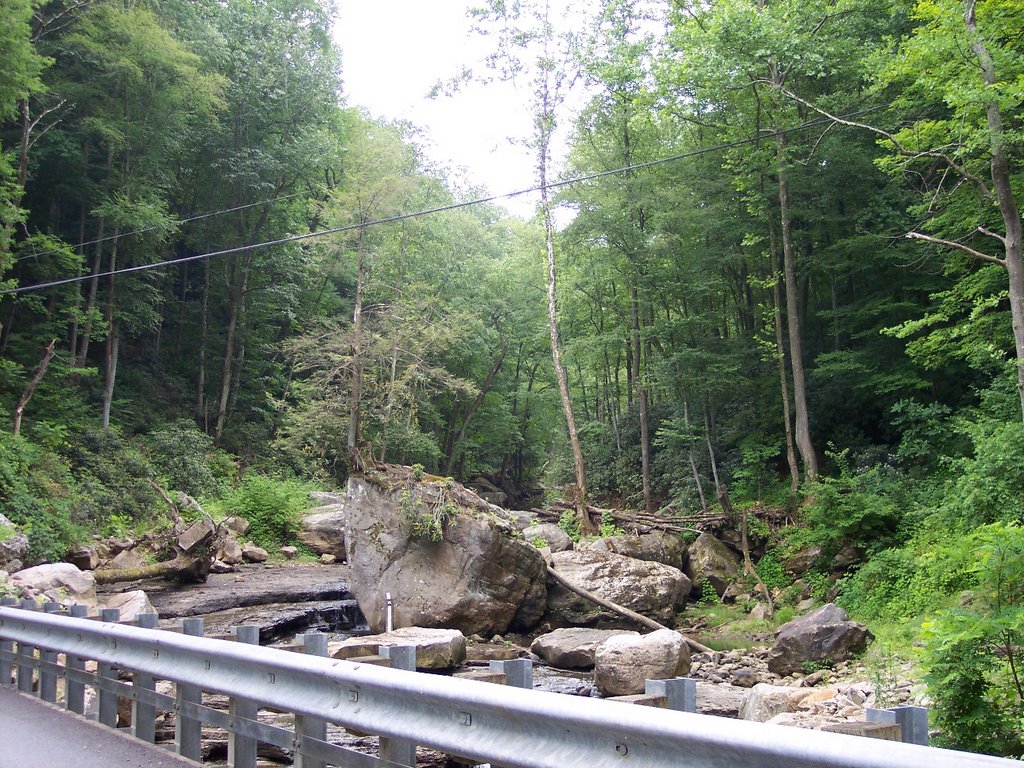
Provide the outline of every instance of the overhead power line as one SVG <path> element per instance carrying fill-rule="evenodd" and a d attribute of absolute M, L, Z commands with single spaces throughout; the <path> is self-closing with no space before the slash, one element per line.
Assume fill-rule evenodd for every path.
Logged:
<path fill-rule="evenodd" d="M 67 246 L 68 249 L 75 250 L 89 246 L 129 237 L 159 229 L 167 229 L 174 226 L 236 212 L 257 206 L 279 202 L 304 194 L 304 192 L 298 192 L 278 197 L 208 212 L 178 219 L 168 223 L 155 225 L 126 232 L 86 241 Z M 49 249 L 39 252 L 35 252 L 18 257 L 15 262 L 37 258 L 55 253 L 64 249 Z"/>
<path fill-rule="evenodd" d="M 548 189 L 557 189 L 611 176 L 748 145 L 774 137 L 833 122 L 830 118 L 820 117 L 793 127 L 763 132 L 759 135 L 673 155 L 653 160 L 539 185 L 511 192 L 483 197 L 370 221 L 331 228 L 168 260 L 121 268 L 93 274 L 87 274 L 4 290 L 0 290 L 0 296 L 11 295 L 52 288 L 88 280 L 169 267 L 200 260 L 309 240 L 375 226 L 379 226 L 490 203 Z M 846 119 L 877 111 L 883 107 L 873 107 L 841 116 Z"/>

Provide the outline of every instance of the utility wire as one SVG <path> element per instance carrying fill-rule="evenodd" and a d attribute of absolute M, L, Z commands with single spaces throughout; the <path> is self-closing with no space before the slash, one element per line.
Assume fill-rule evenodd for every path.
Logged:
<path fill-rule="evenodd" d="M 144 233 L 158 229 L 165 229 L 191 222 L 236 212 L 249 208 L 266 204 L 271 204 L 305 194 L 305 192 L 297 192 L 288 195 L 241 205 L 230 208 L 217 210 L 175 220 L 166 224 L 160 224 L 135 230 L 86 241 L 67 246 L 67 249 L 75 250 L 92 245 L 106 242 Z M 24 255 L 17 258 L 15 262 L 36 258 L 59 252 L 65 249 L 51 249 Z"/>
<path fill-rule="evenodd" d="M 173 266 L 189 262 L 308 240 L 365 228 L 398 222 L 494 202 L 548 189 L 557 189 L 593 180 L 748 145 L 770 138 L 833 122 L 830 118 L 820 117 L 793 127 L 764 132 L 760 135 L 627 166 L 584 175 L 506 193 L 469 200 L 365 222 L 347 225 L 199 254 L 92 274 L 87 274 L 4 290 L 0 290 L 0 296 L 20 294 L 95 279 Z M 855 117 L 882 109 L 878 106 L 841 116 L 844 118 Z"/>

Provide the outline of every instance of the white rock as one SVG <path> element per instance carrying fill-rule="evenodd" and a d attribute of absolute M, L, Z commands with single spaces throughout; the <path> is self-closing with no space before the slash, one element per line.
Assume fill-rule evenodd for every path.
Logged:
<path fill-rule="evenodd" d="M 671 630 L 663 629 L 642 636 L 616 635 L 603 642 L 595 651 L 595 684 L 604 696 L 632 695 L 644 692 L 646 679 L 667 679 L 687 674 L 690 667 L 690 658 L 687 645 L 679 634 Z"/>

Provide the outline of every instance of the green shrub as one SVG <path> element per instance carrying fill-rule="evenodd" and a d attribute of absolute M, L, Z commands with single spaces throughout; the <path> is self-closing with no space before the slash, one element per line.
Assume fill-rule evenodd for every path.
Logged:
<path fill-rule="evenodd" d="M 579 542 L 581 537 L 581 527 L 579 518 L 573 510 L 565 510 L 561 515 L 558 522 L 558 526 L 568 535 L 573 542 Z"/>
<path fill-rule="evenodd" d="M 62 559 L 80 533 L 71 520 L 77 497 L 76 486 L 67 463 L 57 454 L 21 436 L 0 432 L 0 511 L 28 536 L 30 561 L 50 561 Z"/>
<path fill-rule="evenodd" d="M 851 545 L 870 553 L 886 548 L 897 542 L 901 518 L 895 496 L 900 492 L 900 480 L 889 468 L 876 466 L 862 471 L 854 471 L 849 462 L 848 451 L 830 453 L 840 467 L 839 477 L 822 477 L 807 489 L 815 501 L 804 511 L 804 528 L 795 531 L 789 538 L 790 547 L 817 546 L 823 550 L 823 558 L 828 559 L 846 545 Z"/>
<path fill-rule="evenodd" d="M 1024 705 L 1024 691 L 1020 680 L 1021 648 L 1024 643 L 1024 528 L 998 523 L 980 528 L 965 539 L 957 550 L 963 556 L 973 558 L 971 590 L 963 594 L 957 606 L 939 612 L 923 626 L 925 639 L 924 658 L 935 723 L 943 731 L 938 741 L 943 746 L 994 754 L 1020 756 L 1024 753 L 1024 723 L 1019 715 Z"/>
<path fill-rule="evenodd" d="M 148 450 L 153 465 L 161 479 L 168 489 L 182 491 L 196 498 L 205 497 L 215 497 L 221 493 L 235 469 L 233 462 L 227 454 L 214 447 L 212 438 L 200 430 L 190 421 L 180 420 L 155 431 L 148 436 Z"/>
<path fill-rule="evenodd" d="M 978 524 L 1000 521 L 1024 521 L 1024 496 L 1020 493 L 1024 485 L 1024 423 L 1017 421 L 1008 423 L 982 420 L 977 422 L 964 422 L 963 428 L 969 436 L 973 447 L 973 455 L 952 461 L 949 468 L 949 479 L 942 510 L 949 523 L 968 529 Z"/>
<path fill-rule="evenodd" d="M 719 604 L 721 601 L 717 592 L 709 580 L 704 580 L 702 584 L 701 596 L 698 602 L 702 605 L 706 606 Z"/>
<path fill-rule="evenodd" d="M 246 476 L 238 486 L 208 506 L 209 512 L 217 518 L 238 515 L 247 519 L 251 523 L 247 536 L 264 548 L 271 549 L 294 543 L 300 526 L 300 515 L 308 506 L 308 497 L 314 486 L 297 479 L 278 479 L 256 474 Z"/>
<path fill-rule="evenodd" d="M 157 474 L 148 457 L 133 444 L 123 439 L 116 429 L 87 429 L 70 439 L 62 450 L 69 462 L 75 478 L 78 492 L 74 512 L 75 522 L 101 528 L 112 515 L 119 515 L 136 523 L 152 517 L 155 512 L 166 508 L 165 504 L 150 482 Z"/>
<path fill-rule="evenodd" d="M 769 590 L 776 589 L 780 589 L 791 582 L 784 570 L 776 550 L 771 548 L 765 554 L 757 563 L 756 568 L 758 575 L 762 581 Z"/>
<path fill-rule="evenodd" d="M 598 534 L 600 538 L 608 538 L 606 537 L 625 535 L 625 530 L 615 524 L 614 520 L 609 513 L 605 512 L 602 515 Z"/>

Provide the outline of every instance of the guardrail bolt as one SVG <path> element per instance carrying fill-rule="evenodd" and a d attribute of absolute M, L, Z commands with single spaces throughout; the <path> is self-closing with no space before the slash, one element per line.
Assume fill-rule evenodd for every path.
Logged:
<path fill-rule="evenodd" d="M 470 726 L 472 723 L 472 717 L 470 713 L 464 712 L 459 712 L 457 720 L 459 724 L 465 726 Z"/>
<path fill-rule="evenodd" d="M 624 744 L 618 744 L 615 748 L 616 754 L 620 756 L 620 757 L 624 757 L 628 755 L 628 746 Z"/>

